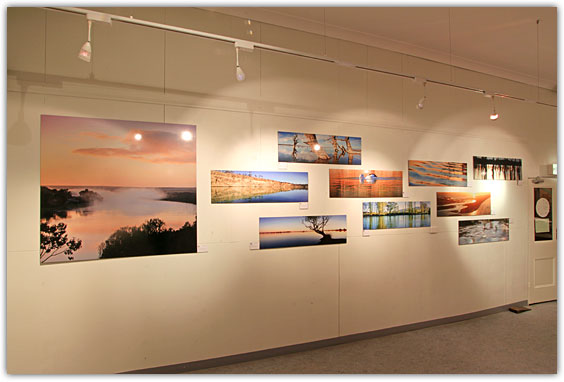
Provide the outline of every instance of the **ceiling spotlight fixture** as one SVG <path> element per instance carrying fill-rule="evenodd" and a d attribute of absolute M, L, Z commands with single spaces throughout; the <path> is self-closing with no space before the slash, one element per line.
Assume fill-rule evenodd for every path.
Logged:
<path fill-rule="evenodd" d="M 423 96 L 418 102 L 416 106 L 416 109 L 420 110 L 424 108 L 424 106 L 426 99 L 426 81 L 424 81 L 423 84 Z"/>
<path fill-rule="evenodd" d="M 90 62 L 91 60 L 91 55 L 92 51 L 91 46 L 91 34 L 92 20 L 88 19 L 88 36 L 87 40 L 82 46 L 79 52 L 78 57 L 80 59 L 86 62 Z"/>
<path fill-rule="evenodd" d="M 88 31 L 87 40 L 82 46 L 78 54 L 78 58 L 86 62 L 90 62 L 92 54 L 91 39 L 91 30 L 93 21 L 96 21 L 111 24 L 112 20 L 111 15 L 103 13 L 97 12 L 87 12 L 86 17 L 88 24 Z"/>
<path fill-rule="evenodd" d="M 493 95 L 491 96 L 492 102 L 492 113 L 490 115 L 490 120 L 494 121 L 498 119 L 499 118 L 499 114 L 496 111 L 495 106 L 494 97 Z"/>
<path fill-rule="evenodd" d="M 244 81 L 245 79 L 245 74 L 239 64 L 239 47 L 236 47 L 236 77 L 238 81 Z"/>
<path fill-rule="evenodd" d="M 254 43 L 247 41 L 242 40 L 238 40 L 233 44 L 235 45 L 236 53 L 236 77 L 238 81 L 244 81 L 246 77 L 244 72 L 240 66 L 239 61 L 239 50 L 242 50 L 248 52 L 253 52 L 254 48 Z"/>

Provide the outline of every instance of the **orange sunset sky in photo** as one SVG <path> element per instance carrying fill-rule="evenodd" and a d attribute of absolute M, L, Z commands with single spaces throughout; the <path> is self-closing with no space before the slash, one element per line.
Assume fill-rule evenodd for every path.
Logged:
<path fill-rule="evenodd" d="M 160 123 L 41 115 L 41 185 L 52 186 L 110 186 L 133 187 L 196 187 L 196 127 L 192 125 L 168 124 Z"/>

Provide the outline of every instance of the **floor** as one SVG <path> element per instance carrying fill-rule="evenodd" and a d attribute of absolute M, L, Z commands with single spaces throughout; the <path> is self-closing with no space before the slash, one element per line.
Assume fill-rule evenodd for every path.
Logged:
<path fill-rule="evenodd" d="M 516 314 L 508 311 L 464 321 L 366 340 L 308 351 L 191 372 L 197 374 L 462 374 L 488 374 L 557 373 L 557 302 L 531 305 L 532 311 Z"/>

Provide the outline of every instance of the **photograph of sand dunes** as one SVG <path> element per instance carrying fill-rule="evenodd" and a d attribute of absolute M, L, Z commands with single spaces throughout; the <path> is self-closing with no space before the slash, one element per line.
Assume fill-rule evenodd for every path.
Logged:
<path fill-rule="evenodd" d="M 408 160 L 408 174 L 409 186 L 432 186 L 455 187 L 467 187 L 467 163 L 449 162 L 423 161 L 414 160 Z"/>
<path fill-rule="evenodd" d="M 287 132 L 278 131 L 278 162 L 285 162 L 314 163 L 329 164 L 361 165 L 361 138 L 344 136 Z"/>
<path fill-rule="evenodd" d="M 40 186 L 40 264 L 113 258 L 196 252 L 196 126 L 187 125 L 47 115 L 41 115 Z"/>
<path fill-rule="evenodd" d="M 284 172 L 262 171 L 245 171 L 211 170 L 211 202 L 215 204 L 218 203 L 271 203 L 308 202 L 308 172 Z"/>
<path fill-rule="evenodd" d="M 491 196 L 490 192 L 471 193 L 465 192 L 437 192 L 437 217 L 452 216 L 466 216 L 489 215 L 491 214 Z"/>
<path fill-rule="evenodd" d="M 329 189 L 331 198 L 357 198 L 362 197 L 366 198 L 375 197 L 402 197 L 403 193 L 403 180 L 402 171 L 364 170 L 329 169 Z"/>
<path fill-rule="evenodd" d="M 491 219 L 469 220 L 460 220 L 458 225 L 459 245 L 473 244 L 494 242 L 505 241 L 509 241 L 509 219 L 505 218 L 506 219 Z"/>

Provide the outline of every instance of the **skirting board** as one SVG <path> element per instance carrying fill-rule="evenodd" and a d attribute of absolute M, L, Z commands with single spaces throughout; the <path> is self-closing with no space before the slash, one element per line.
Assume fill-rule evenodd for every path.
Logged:
<path fill-rule="evenodd" d="M 508 310 L 511 306 L 525 306 L 529 303 L 525 300 L 509 304 L 470 313 L 449 317 L 372 331 L 348 335 L 316 341 L 245 353 L 177 364 L 155 367 L 125 372 L 122 374 L 175 374 L 221 366 L 299 352 L 357 341 L 375 338 L 388 335 L 421 329 L 434 326 L 447 324 L 493 314 Z"/>

